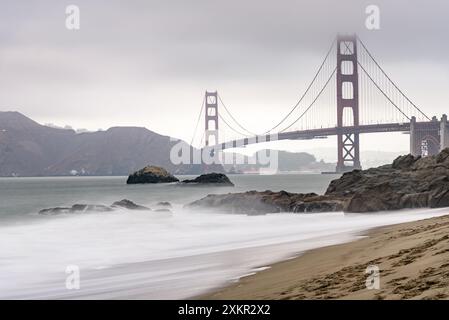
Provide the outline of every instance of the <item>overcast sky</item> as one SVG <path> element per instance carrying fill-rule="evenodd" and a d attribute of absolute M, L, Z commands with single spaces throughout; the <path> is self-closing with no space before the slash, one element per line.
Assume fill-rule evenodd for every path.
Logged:
<path fill-rule="evenodd" d="M 430 115 L 448 112 L 449 96 L 449 2 L 444 0 L 410 1 L 403 0 L 367 1 L 292 1 L 235 0 L 119 1 L 78 0 L 68 1 L 12 1 L 0 0 L 0 111 L 16 110 L 41 123 L 51 123 L 95 130 L 120 125 L 144 126 L 154 131 L 190 141 L 205 90 L 218 90 L 232 112 L 252 131 L 261 132 L 272 126 L 284 116 L 306 88 L 337 32 L 357 32 L 390 75 L 408 95 Z M 362 149 L 407 150 L 407 135 L 394 134 L 394 139 L 362 138 Z M 371 3 L 380 7 L 380 30 L 370 31 L 365 28 L 365 7 Z M 80 30 L 72 31 L 65 28 L 66 6 L 72 4 L 80 7 Z M 330 142 L 307 142 L 304 147 L 319 143 L 321 148 L 334 143 Z"/>

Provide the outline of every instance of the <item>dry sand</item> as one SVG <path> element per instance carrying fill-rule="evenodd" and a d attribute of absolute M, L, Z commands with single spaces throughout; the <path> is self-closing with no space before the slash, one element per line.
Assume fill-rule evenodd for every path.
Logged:
<path fill-rule="evenodd" d="M 204 299 L 449 299 L 449 215 L 415 222 L 379 228 L 367 233 L 368 237 L 349 243 L 312 250 L 294 259 L 278 263 L 268 269 L 242 279 L 238 283 L 199 298 Z M 365 272 L 368 265 L 377 265 L 380 270 L 380 289 L 366 289 L 366 281 L 368 276 Z"/>

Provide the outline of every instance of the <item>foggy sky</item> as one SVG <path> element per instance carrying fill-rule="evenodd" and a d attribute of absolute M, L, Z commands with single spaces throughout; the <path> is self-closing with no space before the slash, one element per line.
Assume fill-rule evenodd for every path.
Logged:
<path fill-rule="evenodd" d="M 17 110 L 41 123 L 51 123 L 95 130 L 117 125 L 144 126 L 154 131 L 190 141 L 205 90 L 217 90 L 231 110 L 251 131 L 262 132 L 279 121 L 297 100 L 310 81 L 337 32 L 357 32 L 388 73 L 411 98 L 429 114 L 439 116 L 448 111 L 449 91 L 449 21 L 449 2 L 442 0 L 420 1 L 392 0 L 378 1 L 291 1 L 234 0 L 164 1 L 98 1 L 94 0 L 52 1 L 2 1 L 0 5 L 0 111 Z M 407 136 L 396 134 L 393 139 L 362 138 L 362 149 L 407 150 Z M 71 4 L 79 5 L 81 12 L 81 30 L 71 32 L 65 28 L 65 7 Z M 381 12 L 381 30 L 370 31 L 365 28 L 365 7 L 370 4 L 379 5 Z M 334 145 L 332 139 L 319 146 Z"/>

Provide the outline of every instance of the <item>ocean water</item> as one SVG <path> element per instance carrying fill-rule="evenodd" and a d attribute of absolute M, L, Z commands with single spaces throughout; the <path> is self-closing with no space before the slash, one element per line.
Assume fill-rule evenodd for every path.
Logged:
<path fill-rule="evenodd" d="M 324 192 L 329 182 L 338 176 L 326 175 L 299 175 L 240 175 L 230 176 L 236 187 L 218 187 L 180 186 L 175 184 L 147 185 L 125 185 L 126 177 L 15 178 L 0 178 L 0 298 L 39 299 L 51 298 L 64 299 L 80 298 L 87 299 L 173 299 L 186 298 L 207 292 L 267 266 L 274 262 L 295 256 L 306 250 L 323 246 L 352 240 L 362 231 L 374 227 L 416 220 L 446 214 L 448 209 L 428 210 L 407 210 L 395 212 L 359 215 L 338 213 L 306 214 L 281 213 L 257 216 L 226 214 L 211 211 L 192 211 L 182 208 L 185 204 L 211 193 L 221 193 L 251 190 L 285 190 L 293 192 Z M 158 201 L 169 201 L 173 204 L 172 212 L 137 211 L 119 210 L 112 212 L 47 216 L 36 214 L 40 209 L 58 206 L 67 206 L 77 203 L 108 204 L 125 198 L 153 208 Z M 70 289 L 66 286 L 68 279 L 73 279 L 75 269 L 79 277 L 79 289 Z"/>
<path fill-rule="evenodd" d="M 251 190 L 287 190 L 293 192 L 324 192 L 330 180 L 335 179 L 339 175 L 329 175 L 312 174 L 308 175 L 228 175 L 235 184 L 235 187 L 215 187 L 179 186 L 175 184 L 135 185 L 126 185 L 126 177 L 61 177 L 39 178 L 0 178 L 0 223 L 5 219 L 14 220 L 25 218 L 31 218 L 33 214 L 43 208 L 70 205 L 77 203 L 111 204 L 115 201 L 126 198 L 143 205 L 151 205 L 160 201 L 169 201 L 175 204 L 183 205 L 211 193 L 218 193 L 237 192 Z M 193 176 L 183 176 L 179 179 L 186 179 L 193 178 Z"/>

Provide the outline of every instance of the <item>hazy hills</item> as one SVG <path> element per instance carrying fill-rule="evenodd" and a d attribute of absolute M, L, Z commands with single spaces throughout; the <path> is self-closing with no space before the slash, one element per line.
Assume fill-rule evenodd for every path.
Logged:
<path fill-rule="evenodd" d="M 287 172 L 295 173 L 300 172 L 319 173 L 325 171 L 331 171 L 335 170 L 335 163 L 327 163 L 323 161 L 317 161 L 314 155 L 304 152 L 292 152 L 276 150 L 261 150 L 252 156 L 248 156 L 244 159 L 246 164 L 239 164 L 235 165 L 225 164 L 224 166 L 227 171 L 232 172 L 242 172 L 246 173 L 264 171 L 263 169 L 272 166 L 276 166 L 275 171 L 280 173 Z M 259 153 L 271 154 L 275 154 L 277 159 L 275 164 L 272 163 L 268 165 L 258 164 L 255 159 Z"/>
<path fill-rule="evenodd" d="M 203 169 L 201 165 L 173 165 L 170 161 L 169 155 L 172 146 L 176 143 L 167 136 L 160 135 L 145 128 L 137 127 L 114 127 L 105 131 L 77 133 L 73 130 L 54 128 L 41 125 L 17 112 L 0 112 L 0 176 L 46 176 L 78 174 L 89 175 L 126 175 L 149 164 L 162 166 L 173 173 L 188 173 L 195 174 L 200 173 Z M 220 167 L 213 171 L 220 171 Z"/>

